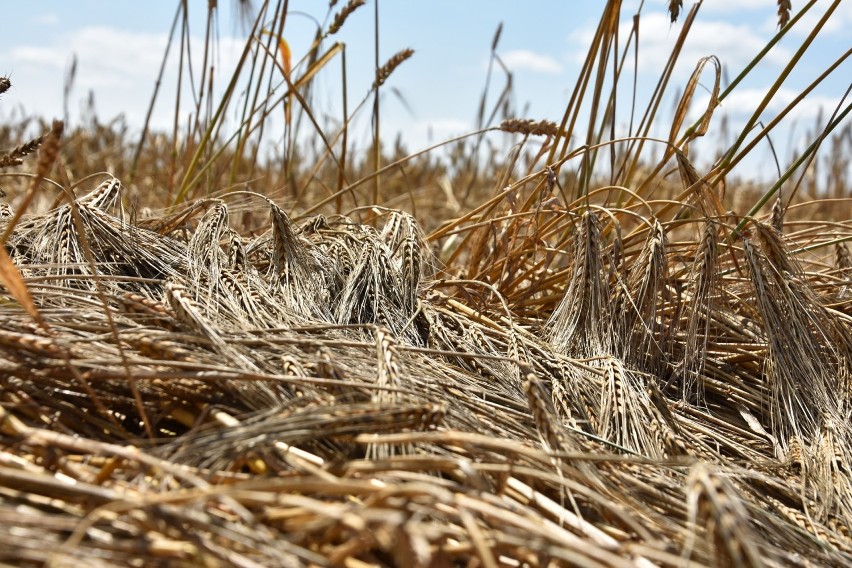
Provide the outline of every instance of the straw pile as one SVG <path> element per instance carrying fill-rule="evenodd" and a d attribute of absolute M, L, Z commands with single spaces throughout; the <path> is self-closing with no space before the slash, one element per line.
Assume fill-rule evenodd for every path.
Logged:
<path fill-rule="evenodd" d="M 268 198 L 246 192 L 198 201 L 165 215 L 130 221 L 121 208 L 122 184 L 109 178 L 85 195 L 15 222 L 5 246 L 26 287 L 2 294 L 0 350 L 0 559 L 19 565 L 132 565 L 499 566 L 840 565 L 852 562 L 849 400 L 852 302 L 848 222 L 828 235 L 811 228 L 786 237 L 775 227 L 755 221 L 740 233 L 710 211 L 666 224 L 651 216 L 629 229 L 622 211 L 581 205 L 562 208 L 547 196 L 547 170 L 513 186 L 467 217 L 425 236 L 414 216 L 375 208 L 368 224 L 341 215 L 295 220 Z M 232 221 L 234 211 L 248 207 L 267 216 L 266 230 L 243 235 Z M 801 244 L 836 242 L 837 265 L 811 264 Z M 0 229 L 7 230 L 12 212 L 7 206 Z M 4 263 L 4 282 L 15 281 Z"/>

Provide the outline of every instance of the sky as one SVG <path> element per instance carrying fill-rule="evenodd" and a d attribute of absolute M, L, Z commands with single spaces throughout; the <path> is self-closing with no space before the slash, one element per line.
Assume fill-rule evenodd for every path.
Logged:
<path fill-rule="evenodd" d="M 605 1 L 483 0 L 379 0 L 380 61 L 407 47 L 416 53 L 393 74 L 383 89 L 382 128 L 385 139 L 401 132 L 409 152 L 474 129 L 479 101 L 485 84 L 492 41 L 498 25 L 504 24 L 496 52 L 513 73 L 513 105 L 519 117 L 560 121 Z M 77 72 L 69 100 L 69 122 L 80 123 L 88 93 L 93 93 L 98 116 L 103 122 L 122 113 L 131 129 L 142 127 L 178 1 L 80 0 L 39 0 L 6 5 L 0 28 L 0 73 L 9 76 L 14 86 L 0 101 L 0 117 L 21 113 L 48 117 L 64 117 L 63 86 L 72 57 L 77 57 Z M 776 2 L 769 0 L 706 0 L 685 45 L 664 112 L 672 113 L 675 92 L 686 83 L 699 58 L 717 55 L 728 78 L 734 77 L 777 30 Z M 852 1 L 844 0 L 761 118 L 766 122 L 852 45 Z M 637 107 L 644 108 L 682 24 L 684 15 L 673 25 L 668 19 L 665 0 L 646 0 L 641 11 Z M 374 0 L 352 14 L 339 34 L 330 39 L 345 42 L 350 109 L 367 94 L 374 75 Z M 848 60 L 814 92 L 774 136 L 775 146 L 785 161 L 813 129 L 820 112 L 830 115 L 849 86 L 852 64 Z M 725 103 L 714 121 L 726 113 L 731 132 L 744 122 L 801 43 L 810 26 L 794 29 Z M 295 60 L 305 53 L 318 25 L 329 20 L 327 0 L 289 0 L 291 14 L 284 32 Z M 218 23 L 219 48 L 213 60 L 224 77 L 233 66 L 247 36 L 233 2 L 219 0 Z M 341 118 L 340 64 L 332 64 L 318 76 L 313 108 L 333 119 Z M 164 76 L 162 103 L 155 108 L 152 123 L 155 128 L 171 129 L 177 64 L 173 57 Z M 193 51 L 200 58 L 208 0 L 188 0 Z M 763 180 L 778 176 L 767 147 L 759 152 L 748 173 Z M 626 34 L 640 1 L 624 0 L 621 25 Z M 355 132 L 367 139 L 371 119 L 367 108 L 355 124 Z M 696 108 L 707 101 L 710 76 L 707 72 L 696 97 Z M 491 103 L 506 79 L 499 72 L 492 78 Z M 823 13 L 830 2 L 820 0 L 808 18 L 811 23 Z M 722 138 L 716 134 L 711 145 L 720 146 Z M 793 0 L 794 13 L 805 2 Z"/>

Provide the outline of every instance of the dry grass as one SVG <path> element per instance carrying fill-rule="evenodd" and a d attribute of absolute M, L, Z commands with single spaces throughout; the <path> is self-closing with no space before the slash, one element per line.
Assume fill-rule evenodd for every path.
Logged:
<path fill-rule="evenodd" d="M 846 185 L 831 186 L 831 203 L 810 200 L 792 181 L 747 197 L 730 190 L 733 167 L 751 142 L 739 139 L 708 173 L 701 175 L 686 156 L 689 142 L 707 126 L 675 124 L 662 161 L 652 162 L 642 150 L 661 95 L 650 102 L 642 126 L 618 139 L 608 132 L 605 74 L 614 70 L 602 46 L 614 42 L 616 3 L 608 3 L 578 91 L 560 124 L 482 112 L 481 131 L 448 145 L 447 161 L 384 148 L 384 168 L 346 147 L 346 124 L 318 134 L 317 148 L 287 146 L 276 165 L 258 158 L 263 123 L 277 106 L 305 103 L 311 75 L 330 63 L 321 41 L 285 81 L 292 92 L 271 102 L 259 86 L 274 73 L 277 50 L 256 48 L 245 88 L 259 97 L 229 143 L 213 116 L 174 136 L 151 133 L 140 147 L 117 125 L 97 125 L 67 133 L 60 151 L 61 124 L 55 124 L 41 146 L 34 176 L 7 176 L 10 200 L 0 217 L 4 240 L 0 262 L 0 518 L 0 561 L 18 565 L 584 566 L 730 566 L 846 565 L 852 562 L 851 430 L 852 313 L 850 191 Z M 505 157 L 487 144 L 492 131 L 514 132 L 523 141 Z M 318 128 L 309 104 L 276 117 Z M 601 112 L 584 130 L 575 122 L 583 99 Z M 14 141 L 8 166 L 24 160 L 37 144 Z M 348 2 L 319 37 L 330 35 L 361 2 Z M 843 122 L 839 112 L 818 135 L 828 142 Z M 28 124 L 4 126 L 3 137 L 22 139 Z M 255 30 L 283 6 L 264 4 Z M 832 151 L 834 169 L 846 171 L 849 156 Z M 586 146 L 571 147 L 571 136 L 580 134 Z M 391 74 L 380 69 L 374 89 Z"/>

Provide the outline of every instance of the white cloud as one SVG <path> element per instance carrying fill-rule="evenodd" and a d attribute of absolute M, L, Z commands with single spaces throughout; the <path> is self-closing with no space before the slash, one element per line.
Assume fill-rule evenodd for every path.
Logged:
<path fill-rule="evenodd" d="M 850 26 L 852 26 L 852 2 L 847 2 L 840 3 L 828 19 L 822 28 L 819 33 L 824 36 L 829 35 L 833 35 L 848 34 Z M 799 36 L 804 36 L 808 35 L 826 11 L 812 8 L 804 15 L 799 23 L 791 29 L 789 33 Z M 793 16 L 797 13 L 796 6 L 794 6 Z"/>
<path fill-rule="evenodd" d="M 534 51 L 520 49 L 507 52 L 501 58 L 508 68 L 513 71 L 529 71 L 550 74 L 559 74 L 563 71 L 562 66 L 557 60 L 550 56 L 532 52 Z"/>
<path fill-rule="evenodd" d="M 631 15 L 635 13 L 643 3 L 643 0 L 622 0 L 622 6 L 623 14 L 629 14 Z"/>
<path fill-rule="evenodd" d="M 812 142 L 830 118 L 841 98 L 812 94 L 796 106 L 768 135 L 780 159 L 782 172 L 789 163 L 790 159 Z M 721 145 L 725 149 L 743 129 L 747 120 L 766 96 L 768 88 L 737 89 L 731 93 L 717 110 L 713 120 L 717 125 L 722 113 L 728 116 L 729 137 Z M 764 139 L 736 169 L 742 177 L 769 181 L 777 179 L 776 166 L 768 142 Z M 795 89 L 781 88 L 775 94 L 760 117 L 761 124 L 757 124 L 747 139 L 751 140 L 799 94 Z M 693 147 L 699 149 L 703 156 L 715 156 L 722 140 L 711 133 L 707 138 L 696 141 Z M 703 96 L 696 98 L 688 124 L 706 107 L 709 97 Z"/>
<path fill-rule="evenodd" d="M 753 26 L 732 23 L 721 21 L 708 21 L 704 22 L 697 20 L 689 32 L 685 45 L 685 55 L 690 55 L 685 60 L 692 61 L 697 61 L 700 57 L 708 55 L 715 55 L 722 61 L 723 65 L 733 66 L 737 70 L 748 62 L 765 47 L 769 37 L 764 36 Z M 766 56 L 766 61 L 779 65 L 789 62 L 790 55 L 787 50 L 776 46 Z"/>
<path fill-rule="evenodd" d="M 0 53 L 0 59 L 13 70 L 15 93 L 19 100 L 9 104 L 23 104 L 28 113 L 50 117 L 62 115 L 62 85 L 66 69 L 73 53 L 77 56 L 77 69 L 70 108 L 73 113 L 78 107 L 77 101 L 86 98 L 89 91 L 94 91 L 98 113 L 101 118 L 110 118 L 122 113 L 126 114 L 131 123 L 140 125 L 151 96 L 168 39 L 166 33 L 144 33 L 105 27 L 86 27 L 68 33 L 52 35 L 50 41 L 17 46 L 4 53 Z M 244 45 L 244 40 L 225 36 L 220 38 L 217 51 L 209 63 L 215 67 L 220 89 L 235 65 Z M 161 90 L 161 98 L 173 101 L 177 83 L 177 51 L 173 47 Z M 194 36 L 191 41 L 195 79 L 199 80 L 203 46 L 202 39 Z M 172 111 L 165 102 L 155 113 L 153 122 L 156 127 L 170 128 Z M 183 75 L 186 88 L 187 75 Z"/>
<path fill-rule="evenodd" d="M 776 6 L 773 2 L 765 0 L 713 0 L 702 4 L 700 13 L 722 13 L 741 12 L 744 10 L 765 10 L 772 11 L 776 10 Z"/>
<path fill-rule="evenodd" d="M 722 103 L 718 110 L 727 113 L 734 117 L 747 118 L 756 110 L 768 92 L 768 88 L 739 89 L 732 92 Z M 786 116 L 785 120 L 812 120 L 821 112 L 825 120 L 834 112 L 840 102 L 840 97 L 831 97 L 812 93 L 802 101 Z M 788 88 L 781 88 L 774 95 L 765 109 L 762 119 L 765 124 L 790 104 L 800 94 L 796 90 Z M 694 108 L 699 109 L 705 109 L 709 101 L 709 96 L 697 97 Z"/>
<path fill-rule="evenodd" d="M 737 72 L 764 47 L 768 39 L 756 27 L 719 20 L 704 20 L 699 16 L 692 25 L 680 54 L 675 76 L 679 79 L 689 76 L 697 63 L 703 57 L 715 55 L 723 65 Z M 673 25 L 665 11 L 647 11 L 640 17 L 639 72 L 650 72 L 657 74 L 661 72 L 673 49 L 680 33 L 681 20 Z M 572 35 L 572 43 L 580 49 L 575 50 L 576 62 L 583 62 L 594 33 L 588 29 Z M 767 54 L 765 60 L 779 66 L 789 61 L 790 55 L 786 49 L 777 46 Z M 623 46 L 632 28 L 632 21 L 621 24 L 620 33 Z"/>
<path fill-rule="evenodd" d="M 32 19 L 32 23 L 36 25 L 47 26 L 56 26 L 59 22 L 59 17 L 56 13 L 50 12 L 46 12 L 36 16 Z"/>
<path fill-rule="evenodd" d="M 63 51 L 76 53 L 80 63 L 96 72 L 118 75 L 129 75 L 154 77 L 162 57 L 167 41 L 166 34 L 137 33 L 103 27 L 89 27 L 78 30 L 70 36 L 68 48 Z"/>
<path fill-rule="evenodd" d="M 452 118 L 441 118 L 437 119 L 424 121 L 418 121 L 414 124 L 415 129 L 423 133 L 427 133 L 439 140 L 473 131 L 473 127 L 468 121 Z"/>
<path fill-rule="evenodd" d="M 834 97 L 812 94 L 790 111 L 784 118 L 769 134 L 776 149 L 783 156 L 791 155 L 795 150 L 800 150 L 813 141 L 815 136 L 814 126 L 819 115 L 819 130 L 825 125 L 840 101 L 840 97 Z M 730 94 L 716 110 L 713 119 L 717 129 L 722 113 L 727 116 L 730 136 L 737 137 L 744 127 L 747 119 L 752 115 L 766 95 L 768 88 L 739 89 Z M 782 88 L 773 97 L 748 138 L 751 139 L 773 120 L 798 94 L 795 90 Z M 764 169 L 771 175 L 775 173 L 773 161 L 766 162 L 767 155 L 758 150 L 752 157 L 746 159 L 747 166 L 739 166 L 740 173 L 752 178 Z M 716 137 L 711 133 L 707 138 L 696 142 L 696 147 L 703 149 L 702 155 L 715 155 L 721 138 Z M 697 119 L 708 103 L 709 96 L 696 97 L 687 124 Z M 732 142 L 733 138 L 729 137 L 724 145 Z"/>
<path fill-rule="evenodd" d="M 385 125 L 393 131 L 394 137 L 397 132 L 404 132 L 403 141 L 410 151 L 418 150 L 436 143 L 441 142 L 466 133 L 472 132 L 474 128 L 470 122 L 462 119 L 448 117 L 425 120 L 411 120 L 407 118 L 400 118 L 393 126 Z"/>
<path fill-rule="evenodd" d="M 6 60 L 10 63 L 18 63 L 42 65 L 61 69 L 65 63 L 65 57 L 58 53 L 56 49 L 40 46 L 20 46 L 12 49 L 10 54 Z"/>

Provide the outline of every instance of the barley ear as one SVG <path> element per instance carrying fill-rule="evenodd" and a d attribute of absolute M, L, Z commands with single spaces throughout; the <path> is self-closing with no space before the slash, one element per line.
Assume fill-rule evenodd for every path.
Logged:
<path fill-rule="evenodd" d="M 668 5 L 668 10 L 672 23 L 676 22 L 677 18 L 678 18 L 683 6 L 683 0 L 669 0 Z"/>
<path fill-rule="evenodd" d="M 12 150 L 0 158 L 0 169 L 20 165 L 23 163 L 23 157 L 28 155 L 37 150 L 44 140 L 45 136 L 44 134 L 16 147 Z"/>
<path fill-rule="evenodd" d="M 772 209 L 771 218 L 771 224 L 774 229 L 780 233 L 783 233 L 784 215 L 784 207 L 780 198 L 776 200 L 776 201 Z"/>
<path fill-rule="evenodd" d="M 365 0 L 350 0 L 335 16 L 330 27 L 326 35 L 328 36 L 333 35 L 340 30 L 349 16 L 357 9 L 365 4 Z"/>
<path fill-rule="evenodd" d="M 559 132 L 559 128 L 554 122 L 546 120 L 535 121 L 531 119 L 506 119 L 498 127 L 501 131 L 511 133 L 518 133 L 528 135 L 556 136 Z"/>
<path fill-rule="evenodd" d="M 400 51 L 393 56 L 383 65 L 377 70 L 375 80 L 373 84 L 373 90 L 384 84 L 389 77 L 394 71 L 400 65 L 414 54 L 414 50 L 407 48 Z"/>
<path fill-rule="evenodd" d="M 778 10 L 778 25 L 782 28 L 787 25 L 789 21 L 792 8 L 791 0 L 777 0 Z"/>

